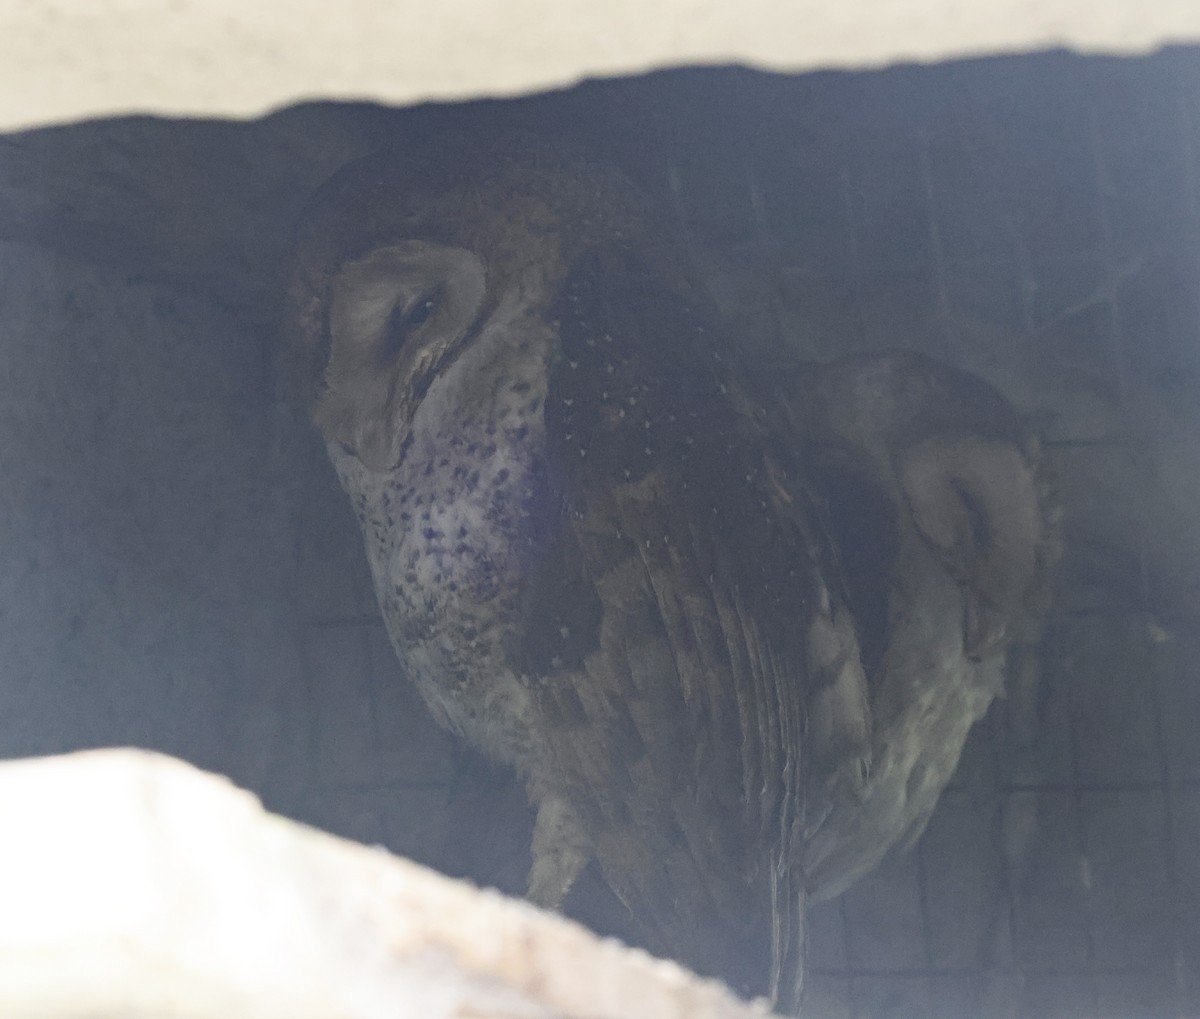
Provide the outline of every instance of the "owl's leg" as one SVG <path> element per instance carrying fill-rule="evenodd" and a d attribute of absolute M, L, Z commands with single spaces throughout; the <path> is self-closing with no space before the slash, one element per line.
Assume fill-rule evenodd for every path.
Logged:
<path fill-rule="evenodd" d="M 528 885 L 528 898 L 536 905 L 553 910 L 559 909 L 568 892 L 588 861 L 589 855 L 582 825 L 573 809 L 564 800 L 552 795 L 542 797 L 539 804 L 532 839 L 532 862 Z"/>

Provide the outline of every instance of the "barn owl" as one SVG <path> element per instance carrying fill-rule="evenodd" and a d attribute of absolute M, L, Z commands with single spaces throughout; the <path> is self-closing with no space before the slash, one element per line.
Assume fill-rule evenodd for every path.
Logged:
<path fill-rule="evenodd" d="M 523 776 L 536 811 L 528 892 L 534 903 L 558 908 L 583 867 L 593 860 L 654 949 L 794 1010 L 802 978 L 805 899 L 833 894 L 922 827 L 956 762 L 968 730 L 1000 688 L 1003 653 L 1046 581 L 1050 530 L 1034 448 L 1005 402 L 980 383 L 920 359 L 881 356 L 764 379 L 747 370 L 692 275 L 684 249 L 625 177 L 558 144 L 517 136 L 443 140 L 418 153 L 380 153 L 347 166 L 318 192 L 300 226 L 285 315 L 297 378 L 361 527 L 379 605 L 396 654 L 437 721 Z"/>

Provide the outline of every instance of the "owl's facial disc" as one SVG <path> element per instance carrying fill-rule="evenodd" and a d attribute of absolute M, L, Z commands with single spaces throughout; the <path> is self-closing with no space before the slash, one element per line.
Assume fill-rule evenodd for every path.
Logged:
<path fill-rule="evenodd" d="M 313 413 L 328 442 L 336 442 L 359 459 L 370 470 L 384 471 L 398 463 L 414 412 L 439 369 L 467 337 L 478 318 L 486 292 L 485 268 L 477 256 L 468 250 L 411 239 L 375 250 L 341 268 L 331 283 L 328 324 L 330 347 L 324 390 Z"/>
<path fill-rule="evenodd" d="M 1019 449 L 1010 443 L 972 435 L 927 438 L 907 451 L 901 469 L 902 482 L 918 529 L 943 555 L 949 568 L 963 586 L 966 608 L 964 643 L 967 653 L 975 658 L 1000 645 L 1010 621 L 1019 617 L 1021 605 L 1037 573 L 1036 551 L 1043 533 L 1034 473 Z"/>

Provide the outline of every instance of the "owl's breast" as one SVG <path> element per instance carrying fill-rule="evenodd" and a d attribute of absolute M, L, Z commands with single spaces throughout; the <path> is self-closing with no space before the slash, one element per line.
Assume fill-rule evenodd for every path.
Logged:
<path fill-rule="evenodd" d="M 386 472 L 369 471 L 353 456 L 331 442 L 329 453 L 357 512 L 377 596 L 389 635 L 409 676 L 444 723 L 482 745 L 496 744 L 495 735 L 474 731 L 485 703 L 513 702 L 494 714 L 524 714 L 508 654 L 518 619 L 522 585 L 542 560 L 554 534 L 554 509 L 546 474 L 544 406 L 545 384 L 544 357 L 510 360 L 490 386 L 479 388 L 481 364 L 466 364 L 474 384 L 469 391 L 454 386 L 454 376 L 432 388 L 413 421 L 412 436 L 398 465 Z"/>
<path fill-rule="evenodd" d="M 395 470 L 373 474 L 337 448 L 330 451 L 346 488 L 351 492 L 364 537 L 375 586 L 394 636 L 408 642 L 431 637 L 448 627 L 457 614 L 504 616 L 504 608 L 548 539 L 543 425 L 540 416 L 540 398 L 531 397 L 525 410 L 514 408 L 492 420 L 478 418 L 462 422 L 450 430 L 419 434 Z"/>

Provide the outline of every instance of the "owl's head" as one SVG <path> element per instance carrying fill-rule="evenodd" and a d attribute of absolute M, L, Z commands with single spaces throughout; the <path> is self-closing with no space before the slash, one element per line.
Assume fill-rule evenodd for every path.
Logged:
<path fill-rule="evenodd" d="M 318 191 L 302 219 L 287 295 L 286 323 L 295 383 L 327 440 L 349 448 L 370 469 L 387 469 L 399 459 L 414 413 L 435 379 L 486 329 L 499 308 L 531 322 L 545 317 L 572 265 L 583 255 L 609 244 L 634 247 L 667 283 L 684 275 L 645 200 L 621 174 L 562 145 L 518 134 L 442 138 L 418 152 L 383 151 L 345 166 Z"/>

